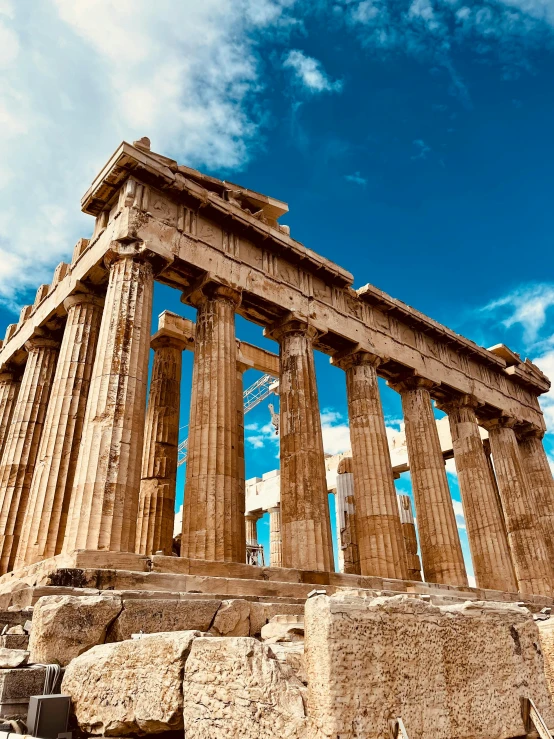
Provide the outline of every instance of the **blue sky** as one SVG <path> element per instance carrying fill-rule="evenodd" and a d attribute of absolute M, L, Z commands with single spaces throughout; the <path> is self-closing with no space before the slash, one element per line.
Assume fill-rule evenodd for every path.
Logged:
<path fill-rule="evenodd" d="M 154 151 L 289 202 L 290 212 L 284 219 L 295 238 L 355 273 L 355 287 L 370 282 L 485 346 L 504 342 L 554 376 L 554 267 L 552 258 L 554 143 L 554 0 L 503 0 L 466 3 L 462 0 L 342 0 L 334 2 L 291 0 L 181 1 L 109 0 L 0 0 L 0 334 L 62 259 L 68 260 L 77 238 L 91 234 L 92 220 L 79 212 L 80 196 L 119 142 L 149 135 Z M 342 374 L 318 354 L 317 368 L 327 450 L 338 451 L 347 443 L 344 384 Z M 265 403 L 247 417 L 247 474 L 252 477 L 276 466 L 277 447 L 265 429 L 270 418 Z M 159 287 L 155 297 L 155 314 L 166 308 L 184 312 L 177 293 Z M 383 404 L 392 427 L 401 417 L 398 396 L 383 386 Z M 238 337 L 276 349 L 275 343 L 262 339 L 260 328 L 238 321 Z M 187 422 L 191 355 L 184 362 L 183 424 Z M 549 426 L 554 432 L 554 395 L 543 400 Z M 450 475 L 454 499 L 459 500 L 455 475 Z M 545 443 L 554 459 L 553 435 Z M 399 488 L 408 489 L 410 480 L 401 478 Z"/>

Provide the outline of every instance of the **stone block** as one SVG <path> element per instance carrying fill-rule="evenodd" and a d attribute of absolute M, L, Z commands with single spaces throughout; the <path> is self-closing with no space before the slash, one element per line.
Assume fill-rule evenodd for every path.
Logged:
<path fill-rule="evenodd" d="M 544 659 L 544 667 L 548 688 L 554 702 L 554 617 L 547 620 L 537 622 L 540 640 L 540 644 Z"/>
<path fill-rule="evenodd" d="M 272 642 L 291 642 L 304 640 L 304 616 L 279 614 L 272 617 L 268 624 L 264 625 L 261 630 L 261 636 L 262 640 Z"/>
<path fill-rule="evenodd" d="M 183 672 L 193 639 L 201 632 L 186 631 L 146 635 L 138 639 L 96 646 L 72 661 L 67 668 L 62 684 L 62 693 L 70 695 L 72 700 L 72 709 L 81 730 L 90 735 L 121 736 L 156 733 L 183 729 Z"/>
<path fill-rule="evenodd" d="M 305 644 L 308 685 L 308 707 L 311 724 L 310 739 L 362 736 L 366 739 L 376 739 L 387 735 L 389 718 L 402 717 L 409 736 L 421 739 L 505 739 L 525 734 L 520 709 L 520 697 L 531 697 L 549 726 L 554 725 L 554 716 L 544 674 L 538 630 L 528 610 L 501 603 L 475 602 L 439 607 L 406 596 L 365 598 L 344 593 L 333 597 L 321 596 L 308 600 L 305 612 L 306 638 Z"/>
<path fill-rule="evenodd" d="M 7 648 L 5 647 L 0 647 L 0 669 L 15 668 L 26 665 L 29 657 L 29 652 L 24 650 Z"/>
<path fill-rule="evenodd" d="M 307 676 L 305 668 L 305 661 L 304 657 L 305 651 L 304 641 L 296 641 L 292 642 L 273 642 L 268 645 L 278 661 L 290 667 L 294 673 L 303 684 L 307 686 Z"/>
<path fill-rule="evenodd" d="M 8 633 L 0 636 L 0 646 L 5 648 L 12 649 L 22 649 L 27 650 L 29 643 L 29 635 L 24 633 L 25 634 L 10 634 Z"/>
<path fill-rule="evenodd" d="M 123 609 L 111 627 L 106 639 L 107 643 L 130 639 L 132 634 L 196 630 L 204 632 L 208 631 L 216 613 L 221 604 L 220 600 L 200 600 L 182 601 L 170 599 L 148 599 L 142 600 L 132 599 L 123 601 Z"/>
<path fill-rule="evenodd" d="M 303 617 L 304 611 L 304 602 L 295 604 L 283 603 L 250 603 L 250 636 L 260 636 L 262 627 L 272 619 L 275 615 L 284 614 L 289 614 Z"/>
<path fill-rule="evenodd" d="M 20 668 L 0 670 L 0 716 L 8 718 L 26 717 L 30 695 L 38 695 L 43 694 L 46 670 L 43 666 L 32 666 Z"/>
<path fill-rule="evenodd" d="M 65 667 L 74 658 L 96 645 L 101 644 L 105 641 L 107 630 L 122 610 L 121 598 L 108 596 L 87 596 L 83 597 L 59 595 L 41 597 L 34 606 L 33 623 L 29 646 L 32 662 L 47 663 L 57 663 Z"/>
<path fill-rule="evenodd" d="M 186 739 L 213 739 L 217 737 L 239 737 L 246 739 L 306 739 L 306 720 L 303 696 L 306 689 L 289 668 L 276 659 L 269 648 L 253 638 L 245 637 L 229 638 L 198 638 L 193 642 L 190 655 L 185 666 L 183 694 L 183 710 Z"/>
<path fill-rule="evenodd" d="M 250 609 L 251 605 L 248 601 L 237 599 L 235 600 L 223 601 L 214 619 L 210 632 L 217 636 L 249 636 L 250 632 Z"/>

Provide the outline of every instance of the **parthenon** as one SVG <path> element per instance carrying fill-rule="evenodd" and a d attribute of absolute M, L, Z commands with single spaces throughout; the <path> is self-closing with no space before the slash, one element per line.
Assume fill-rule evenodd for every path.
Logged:
<path fill-rule="evenodd" d="M 466 589 L 468 582 L 432 404 L 448 415 L 477 588 L 542 596 L 554 595 L 554 484 L 542 440 L 546 428 L 538 399 L 551 385 L 539 368 L 502 345 L 486 350 L 369 284 L 355 290 L 351 273 L 294 240 L 279 220 L 288 210 L 286 203 L 201 173 L 151 151 L 148 139 L 121 144 L 82 198 L 82 211 L 96 218 L 92 238 L 78 240 L 70 263 L 57 266 L 51 283 L 39 286 L 33 305 L 24 306 L 18 323 L 8 327 L 0 353 L 0 574 L 23 573 L 37 563 L 78 552 L 109 553 L 126 563 L 125 554 L 170 559 L 175 502 L 182 351 L 193 347 L 194 360 L 180 561 L 244 564 L 251 521 L 245 521 L 243 373 L 250 366 L 278 375 L 280 400 L 280 507 L 275 512 L 275 560 L 281 569 L 313 572 L 311 583 L 334 570 L 333 553 L 314 351 L 325 353 L 346 385 L 352 456 L 343 470 L 352 475 L 350 528 L 356 544 L 349 556 L 349 574 L 409 582 L 413 572 L 397 499 L 378 382 L 380 376 L 401 396 L 424 581 Z M 155 280 L 180 291 L 182 302 L 197 309 L 196 324 L 167 312 L 152 333 L 152 300 Z M 257 323 L 278 346 L 278 356 L 236 340 L 235 314 Z M 479 427 L 487 429 L 492 463 L 483 444 Z M 150 348 L 154 353 L 151 382 L 148 376 Z M 177 559 L 169 571 L 179 572 Z"/>

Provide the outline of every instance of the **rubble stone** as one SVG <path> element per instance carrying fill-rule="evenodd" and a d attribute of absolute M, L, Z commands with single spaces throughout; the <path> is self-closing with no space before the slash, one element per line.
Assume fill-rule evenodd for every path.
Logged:
<path fill-rule="evenodd" d="M 16 634 L 6 633 L 0 637 L 0 646 L 5 648 L 12 649 L 23 649 L 27 651 L 29 643 L 29 634 Z"/>
<path fill-rule="evenodd" d="M 32 663 L 57 663 L 65 667 L 74 658 L 96 645 L 104 643 L 109 626 L 122 610 L 121 598 L 114 596 L 87 596 L 83 597 L 59 595 L 41 597 L 34 606 L 33 623 L 29 645 Z"/>
<path fill-rule="evenodd" d="M 43 693 L 46 673 L 46 668 L 42 666 L 29 667 L 0 670 L 0 716 L 8 718 L 19 718 L 26 717 L 29 697 Z"/>
<path fill-rule="evenodd" d="M 4 647 L 0 647 L 0 669 L 16 668 L 26 664 L 29 657 L 29 652 L 21 649 L 13 649 Z"/>
<path fill-rule="evenodd" d="M 366 739 L 377 739 L 387 735 L 389 718 L 402 717 L 409 736 L 421 739 L 502 739 L 524 735 L 520 704 L 521 697 L 531 697 L 549 726 L 554 725 L 553 709 L 546 683 L 537 627 L 528 611 L 509 604 L 476 602 L 439 607 L 403 596 L 365 599 L 347 593 L 332 597 L 322 596 L 308 600 L 306 606 L 306 661 L 308 680 L 308 710 L 312 723 L 310 739 L 362 736 Z"/>
<path fill-rule="evenodd" d="M 205 739 L 242 737 L 240 739 L 303 739 L 307 738 L 305 710 L 303 698 L 305 688 L 288 667 L 277 661 L 269 648 L 253 638 L 199 638 L 194 641 L 185 667 L 183 710 L 186 739 Z"/>
<path fill-rule="evenodd" d="M 227 636 L 232 637 L 249 636 L 250 632 L 250 602 L 238 599 L 223 602 L 217 613 L 212 626 L 210 632 L 217 636 Z"/>
<path fill-rule="evenodd" d="M 277 615 L 271 618 L 270 622 L 262 627 L 261 632 L 261 637 L 264 641 L 275 642 L 287 642 L 302 641 L 304 638 L 304 620 L 303 616 L 289 615 Z"/>
<path fill-rule="evenodd" d="M 195 630 L 204 632 L 208 631 L 221 602 L 220 600 L 188 600 L 178 601 L 166 599 L 154 599 L 144 600 L 124 600 L 123 609 L 110 629 L 106 641 L 112 642 L 130 639 L 132 634 Z"/>
<path fill-rule="evenodd" d="M 544 659 L 544 667 L 548 688 L 554 702 L 554 617 L 547 620 L 537 622 L 540 640 L 540 644 Z"/>
<path fill-rule="evenodd" d="M 146 635 L 138 639 L 96 646 L 72 661 L 67 668 L 62 684 L 62 693 L 71 695 L 73 710 L 80 729 L 89 735 L 119 736 L 151 734 L 183 729 L 183 671 L 191 643 L 201 632 L 185 631 Z"/>

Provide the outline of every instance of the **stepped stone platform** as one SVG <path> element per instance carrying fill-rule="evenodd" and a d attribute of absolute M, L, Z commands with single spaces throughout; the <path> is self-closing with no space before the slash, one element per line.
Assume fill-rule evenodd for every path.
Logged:
<path fill-rule="evenodd" d="M 494 590 L 328 572 L 278 568 L 267 568 L 238 563 L 216 562 L 158 555 L 148 556 L 128 553 L 79 550 L 69 554 L 62 554 L 0 576 L 0 608 L 32 606 L 43 595 L 65 594 L 89 596 L 109 592 L 127 598 L 190 599 L 223 599 L 236 598 L 264 602 L 303 603 L 313 590 L 323 590 L 327 595 L 346 590 L 357 590 L 382 595 L 405 594 L 424 598 L 432 603 L 443 604 L 471 601 L 488 601 L 522 603 L 534 613 L 554 605 L 554 599 L 546 596 L 506 592 Z"/>

